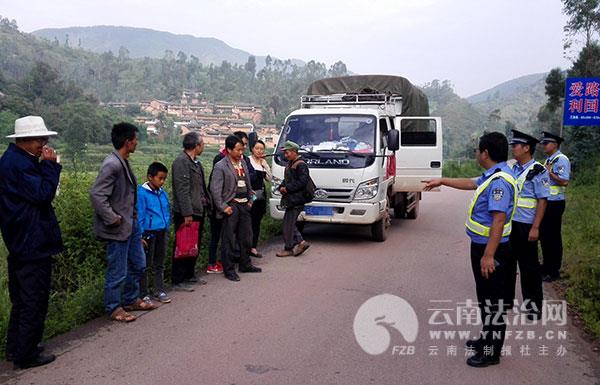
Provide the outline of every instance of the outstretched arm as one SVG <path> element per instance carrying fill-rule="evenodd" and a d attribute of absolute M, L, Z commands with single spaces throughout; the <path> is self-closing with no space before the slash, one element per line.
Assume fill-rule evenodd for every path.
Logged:
<path fill-rule="evenodd" d="M 424 191 L 429 191 L 432 189 L 443 185 L 457 189 L 464 190 L 474 190 L 478 187 L 473 179 L 465 178 L 441 178 L 428 181 L 424 188 Z"/>

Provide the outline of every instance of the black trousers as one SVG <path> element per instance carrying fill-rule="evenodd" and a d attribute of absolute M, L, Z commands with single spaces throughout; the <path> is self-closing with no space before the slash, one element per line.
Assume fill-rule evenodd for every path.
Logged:
<path fill-rule="evenodd" d="M 510 284 L 513 280 L 511 276 L 513 270 L 512 266 L 513 260 L 510 250 L 510 246 L 509 242 L 502 243 L 498 246 L 494 258 L 496 262 L 496 267 L 494 272 L 487 279 L 482 276 L 481 271 L 481 259 L 484 254 L 486 245 L 471 242 L 471 263 L 476 286 L 477 299 L 481 313 L 483 347 L 489 348 L 489 354 L 497 357 L 500 356 L 505 337 L 506 327 L 506 310 L 512 305 L 513 299 L 511 296 Z"/>
<path fill-rule="evenodd" d="M 257 248 L 260 232 L 260 227 L 262 219 L 266 212 L 267 203 L 265 199 L 255 200 L 251 209 L 252 225 L 253 238 L 252 241 L 252 248 Z"/>
<path fill-rule="evenodd" d="M 565 200 L 559 201 L 548 201 L 544 216 L 540 226 L 540 240 L 543 257 L 543 261 L 542 274 L 558 278 L 562 262 L 563 249 L 561 232 L 562 218 L 565 208 Z"/>
<path fill-rule="evenodd" d="M 210 236 L 208 263 L 210 265 L 214 265 L 217 261 L 217 252 L 219 244 L 221 239 L 222 225 L 223 221 L 221 218 L 217 218 L 213 213 L 209 217 L 211 233 Z M 223 254 L 223 251 L 220 253 Z"/>
<path fill-rule="evenodd" d="M 531 224 L 513 221 L 510 238 L 511 248 L 513 255 L 513 270 L 511 274 L 513 281 L 510 285 L 513 295 L 515 291 L 517 264 L 520 275 L 520 279 L 524 308 L 530 311 L 541 312 L 542 308 L 543 295 L 542 282 L 542 273 L 538 258 L 537 241 L 532 242 L 528 241 L 528 236 L 532 226 Z"/>
<path fill-rule="evenodd" d="M 195 267 L 198 257 L 178 258 L 174 258 L 175 253 L 173 251 L 172 268 L 172 284 L 179 284 L 191 278 L 195 275 Z M 198 237 L 198 245 L 200 249 L 202 232 L 205 217 L 193 215 L 193 221 L 200 222 Z M 174 213 L 174 224 L 176 230 L 184 223 L 184 218 L 178 213 Z"/>
<path fill-rule="evenodd" d="M 145 248 L 146 256 L 146 270 L 142 277 L 140 284 L 140 288 L 142 296 L 148 295 L 152 292 L 157 293 L 160 291 L 164 291 L 164 260 L 166 255 L 168 235 L 167 230 L 162 230 L 158 231 L 153 231 L 145 232 L 143 236 L 147 243 L 147 248 Z M 151 280 L 153 284 L 149 284 Z"/>
<path fill-rule="evenodd" d="M 252 229 L 250 209 L 247 205 L 233 202 L 229 204 L 233 210 L 232 215 L 223 217 L 222 236 L 222 241 L 224 253 L 222 258 L 223 270 L 225 274 L 230 274 L 235 272 L 235 259 L 239 254 L 239 261 L 240 267 L 244 268 L 251 265 L 250 257 L 248 253 L 251 246 L 252 238 Z"/>
<path fill-rule="evenodd" d="M 52 258 L 45 258 L 24 262 L 16 261 L 9 257 L 8 262 L 8 280 L 9 294 L 12 305 L 7 333 L 7 343 L 6 347 L 7 355 L 12 355 L 16 363 L 24 363 L 36 358 L 39 353 L 36 345 L 42 341 L 45 319 L 47 314 L 51 279 Z"/>
<path fill-rule="evenodd" d="M 285 250 L 292 250 L 298 244 L 303 241 L 303 237 L 297 227 L 297 221 L 299 214 L 303 211 L 303 206 L 295 206 L 297 207 L 286 208 L 284 215 L 283 222 L 283 232 L 284 246 Z"/>

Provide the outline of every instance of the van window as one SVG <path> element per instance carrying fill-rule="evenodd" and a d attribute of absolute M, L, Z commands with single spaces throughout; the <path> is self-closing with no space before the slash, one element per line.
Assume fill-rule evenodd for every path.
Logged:
<path fill-rule="evenodd" d="M 436 133 L 437 129 L 435 120 L 402 119 L 400 131 L 401 141 L 401 146 L 430 146 L 435 147 L 437 144 L 437 138 Z"/>

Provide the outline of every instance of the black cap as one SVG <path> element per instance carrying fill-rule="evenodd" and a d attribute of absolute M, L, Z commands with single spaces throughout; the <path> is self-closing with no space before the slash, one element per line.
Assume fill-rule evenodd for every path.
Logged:
<path fill-rule="evenodd" d="M 513 135 L 510 144 L 526 144 L 531 146 L 535 146 L 535 145 L 540 142 L 534 137 L 514 129 L 512 131 Z"/>
<path fill-rule="evenodd" d="M 565 140 L 564 139 L 558 136 L 546 131 L 542 131 L 542 136 L 540 140 L 541 143 L 548 142 L 554 142 L 559 144 L 563 142 Z"/>

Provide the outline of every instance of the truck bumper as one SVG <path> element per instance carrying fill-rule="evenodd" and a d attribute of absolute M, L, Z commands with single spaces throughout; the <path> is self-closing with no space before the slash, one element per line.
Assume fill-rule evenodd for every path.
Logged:
<path fill-rule="evenodd" d="M 359 203 L 355 202 L 350 203 L 328 202 L 311 202 L 306 206 L 327 207 L 333 207 L 333 215 L 322 216 L 306 215 L 304 211 L 300 213 L 298 220 L 307 222 L 324 223 L 357 224 L 371 224 L 382 218 L 385 210 L 386 204 L 385 200 L 380 201 Z M 270 214 L 273 219 L 283 219 L 285 211 L 280 205 L 280 199 L 272 198 L 269 200 Z"/>

